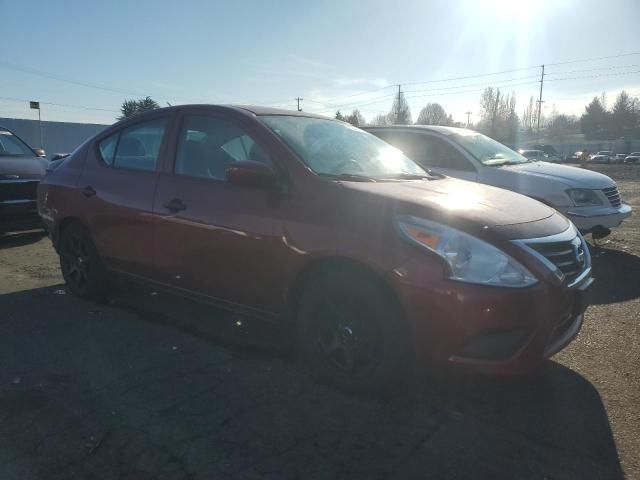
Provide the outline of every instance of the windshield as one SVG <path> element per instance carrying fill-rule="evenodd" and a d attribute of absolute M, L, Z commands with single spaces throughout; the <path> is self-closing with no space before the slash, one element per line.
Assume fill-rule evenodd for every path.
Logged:
<path fill-rule="evenodd" d="M 450 138 L 461 146 L 484 165 L 489 166 L 494 166 L 518 164 L 531 162 L 530 160 L 514 151 L 502 144 L 484 135 L 477 133 L 466 133 L 462 134 L 453 134 Z"/>
<path fill-rule="evenodd" d="M 261 121 L 279 136 L 289 147 L 293 149 L 312 170 L 321 175 L 346 177 L 350 175 L 356 177 L 385 178 L 402 177 L 408 175 L 424 176 L 428 175 L 420 166 L 402 154 L 402 152 L 374 136 L 359 129 L 343 123 L 330 120 L 296 116 L 270 116 L 259 116 Z"/>
<path fill-rule="evenodd" d="M 29 147 L 9 131 L 0 130 L 0 156 L 34 156 L 34 154 Z"/>

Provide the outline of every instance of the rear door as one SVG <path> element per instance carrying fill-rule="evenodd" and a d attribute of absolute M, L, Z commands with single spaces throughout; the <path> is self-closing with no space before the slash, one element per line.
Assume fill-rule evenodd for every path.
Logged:
<path fill-rule="evenodd" d="M 424 168 L 450 176 L 472 181 L 476 181 L 478 177 L 477 170 L 459 147 L 445 139 L 431 133 L 418 130 L 412 132 L 387 130 L 388 131 L 376 131 L 372 132 L 387 142 L 403 151 L 407 156 L 417 162 Z"/>
<path fill-rule="evenodd" d="M 132 274 L 148 277 L 152 274 L 152 218 L 153 200 L 160 166 L 163 160 L 167 135 L 171 122 L 170 116 L 164 115 L 144 120 L 99 138 L 88 152 L 85 167 L 79 183 L 78 201 L 82 203 L 81 208 L 83 218 L 90 231 L 99 253 L 110 268 Z"/>
<path fill-rule="evenodd" d="M 214 114 L 206 110 L 192 110 L 184 113 L 180 119 L 172 155 L 173 164 L 169 170 L 160 176 L 154 204 L 155 225 L 154 230 L 154 258 L 160 281 L 178 288 L 206 295 L 220 301 L 268 312 L 274 311 L 280 300 L 282 272 L 281 262 L 282 238 L 282 204 L 285 200 L 280 192 L 263 188 L 238 186 L 227 182 L 226 168 L 235 161 L 251 160 L 273 165 L 274 160 L 268 145 L 261 140 L 259 130 L 249 122 L 240 123 L 223 113 Z"/>

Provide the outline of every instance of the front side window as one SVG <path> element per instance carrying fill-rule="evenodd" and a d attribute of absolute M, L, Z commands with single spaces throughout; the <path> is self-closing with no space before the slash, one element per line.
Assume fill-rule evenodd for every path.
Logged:
<path fill-rule="evenodd" d="M 101 157 L 105 164 L 118 168 L 125 168 L 144 171 L 155 171 L 168 119 L 156 119 L 140 123 L 115 133 L 99 142 L 98 149 Z"/>
<path fill-rule="evenodd" d="M 373 135 L 341 122 L 316 118 L 282 115 L 266 115 L 258 118 L 276 134 L 317 174 L 328 176 L 350 175 L 377 178 L 391 178 L 404 175 L 427 175 L 423 169 L 397 149 L 389 145 Z"/>
<path fill-rule="evenodd" d="M 175 166 L 175 173 L 185 175 L 218 180 L 226 180 L 226 170 L 233 162 L 242 161 L 254 161 L 272 165 L 271 159 L 262 146 L 254 141 L 252 137 L 235 124 L 223 119 L 205 115 L 186 115 L 183 121 L 179 137 Z"/>
<path fill-rule="evenodd" d="M 32 150 L 9 131 L 0 130 L 0 156 L 35 156 Z"/>

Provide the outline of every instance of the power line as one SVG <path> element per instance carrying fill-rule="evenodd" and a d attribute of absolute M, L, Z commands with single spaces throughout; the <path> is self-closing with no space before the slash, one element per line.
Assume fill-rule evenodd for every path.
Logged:
<path fill-rule="evenodd" d="M 457 77 L 452 77 L 432 80 L 411 82 L 401 82 L 402 85 L 417 85 L 443 82 L 475 78 L 485 77 L 503 74 L 529 70 L 540 68 L 540 64 L 534 66 L 524 67 L 481 74 L 476 74 Z M 633 52 L 624 54 L 599 57 L 561 62 L 546 64 L 546 66 L 553 66 L 601 60 L 640 55 L 640 52 Z M 327 99 L 323 102 L 318 100 L 317 103 L 322 103 L 331 102 L 375 92 L 390 88 L 396 86 L 392 84 L 387 86 L 372 90 L 364 91 L 346 96 Z M 537 77 L 536 75 L 530 78 Z"/>
<path fill-rule="evenodd" d="M 101 111 L 108 112 L 120 113 L 120 110 L 115 110 L 96 107 L 91 107 L 79 105 L 68 104 L 56 103 L 52 102 L 40 101 L 39 103 L 52 106 L 73 108 L 87 110 Z M 28 103 L 30 100 L 12 97 L 0 97 L 0 100 L 4 100 L 18 102 L 24 102 Z"/>
<path fill-rule="evenodd" d="M 492 83 L 483 82 L 481 83 L 469 84 L 432 89 L 410 90 L 404 92 L 407 93 L 413 93 L 426 92 L 437 91 L 450 90 L 460 88 L 464 88 L 476 86 L 488 85 L 494 85 L 497 83 L 502 83 L 525 79 L 536 78 L 539 76 L 537 75 L 528 75 L 530 76 L 519 77 L 491 82 Z M 508 87 L 510 85 L 504 85 Z"/>
<path fill-rule="evenodd" d="M 513 73 L 513 72 L 529 70 L 536 68 L 539 68 L 539 66 L 533 66 L 529 67 L 525 67 L 493 72 L 482 74 L 478 74 L 465 76 L 440 79 L 424 81 L 416 82 L 402 82 L 403 85 L 415 85 L 431 83 L 436 83 L 448 81 L 462 80 L 464 79 L 477 78 L 491 76 L 508 73 Z"/>
<path fill-rule="evenodd" d="M 630 65 L 619 65 L 615 66 L 601 67 L 586 69 L 572 70 L 556 72 L 549 72 L 545 75 L 557 75 L 573 73 L 579 73 L 596 71 L 605 70 L 615 70 L 629 68 L 639 67 L 640 64 L 632 64 Z"/>
<path fill-rule="evenodd" d="M 585 76 L 558 78 L 549 79 L 546 81 L 563 81 L 568 80 L 585 79 L 605 77 L 615 76 L 619 76 L 640 73 L 640 69 L 635 71 L 627 72 L 618 72 L 609 74 L 605 74 Z"/>
<path fill-rule="evenodd" d="M 28 67 L 22 66 L 4 61 L 0 61 L 0 65 L 12 69 L 33 75 L 40 76 L 46 78 L 90 88 L 92 88 L 115 93 L 127 95 L 146 96 L 146 94 L 108 87 L 100 85 L 72 79 Z"/>
<path fill-rule="evenodd" d="M 640 52 L 632 52 L 629 53 L 614 55 L 599 57 L 583 59 L 569 61 L 552 63 L 548 63 L 545 65 L 549 66 L 566 65 L 566 64 L 581 63 L 593 61 L 605 60 L 609 59 L 625 57 L 632 56 L 640 55 Z"/>
<path fill-rule="evenodd" d="M 453 95 L 458 94 L 480 92 L 485 90 L 482 87 L 481 89 L 477 89 L 461 91 L 450 92 L 440 93 L 433 93 L 435 94 L 430 93 L 421 95 L 406 96 L 406 98 L 419 98 L 433 96 Z M 515 84 L 505 85 L 502 87 L 514 87 L 526 85 L 530 85 L 540 83 L 537 81 L 532 81 L 528 82 L 519 83 Z"/>

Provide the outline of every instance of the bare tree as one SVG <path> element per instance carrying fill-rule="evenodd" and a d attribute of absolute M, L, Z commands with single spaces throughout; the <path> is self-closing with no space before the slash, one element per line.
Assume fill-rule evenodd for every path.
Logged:
<path fill-rule="evenodd" d="M 393 123 L 391 116 L 391 114 L 380 114 L 373 118 L 373 119 L 370 123 L 370 125 L 375 126 L 381 126 L 392 125 Z"/>
<path fill-rule="evenodd" d="M 343 120 L 357 127 L 359 126 L 363 126 L 367 123 L 366 122 L 363 116 L 358 109 L 354 109 L 352 113 L 344 117 Z"/>
<path fill-rule="evenodd" d="M 395 97 L 390 114 L 392 120 L 392 124 L 399 125 L 409 125 L 412 123 L 412 119 L 410 109 L 405 97 L 404 93 L 400 93 Z"/>
<path fill-rule="evenodd" d="M 441 105 L 437 103 L 429 103 L 424 107 L 422 108 L 416 121 L 416 124 L 421 125 L 443 125 L 447 126 L 453 124 L 453 120 L 451 115 L 447 113 Z"/>

